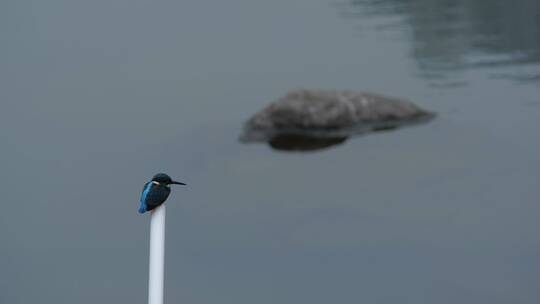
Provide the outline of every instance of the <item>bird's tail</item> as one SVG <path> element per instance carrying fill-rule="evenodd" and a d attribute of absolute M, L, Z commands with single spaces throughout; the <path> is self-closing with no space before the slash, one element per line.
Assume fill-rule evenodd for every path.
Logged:
<path fill-rule="evenodd" d="M 139 210 L 137 211 L 141 214 L 145 213 L 147 210 L 146 206 L 145 204 L 141 204 Z"/>

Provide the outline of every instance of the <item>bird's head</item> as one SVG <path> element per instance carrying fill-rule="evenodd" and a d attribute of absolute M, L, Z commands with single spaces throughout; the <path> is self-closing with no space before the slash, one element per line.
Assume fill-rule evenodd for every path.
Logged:
<path fill-rule="evenodd" d="M 157 173 L 159 174 L 154 175 L 152 179 L 152 181 L 156 182 L 160 184 L 166 185 L 175 184 L 182 185 L 186 185 L 185 183 L 179 182 L 172 180 L 172 178 L 166 174 L 162 173 Z"/>

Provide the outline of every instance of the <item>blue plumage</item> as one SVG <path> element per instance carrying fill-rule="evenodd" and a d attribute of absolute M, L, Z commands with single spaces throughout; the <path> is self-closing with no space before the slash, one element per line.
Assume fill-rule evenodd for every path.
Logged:
<path fill-rule="evenodd" d="M 173 184 L 185 185 L 184 183 L 173 181 L 168 175 L 161 173 L 154 175 L 151 181 L 145 184 L 141 195 L 139 213 L 144 213 L 152 210 L 156 208 L 165 202 L 168 197 L 170 193 L 170 185 Z"/>
<path fill-rule="evenodd" d="M 147 201 L 148 197 L 148 195 L 151 189 L 153 184 L 152 182 L 149 182 L 144 185 L 143 190 L 140 201 L 141 204 L 139 209 L 139 213 L 143 213 L 149 210 L 148 207 Z"/>

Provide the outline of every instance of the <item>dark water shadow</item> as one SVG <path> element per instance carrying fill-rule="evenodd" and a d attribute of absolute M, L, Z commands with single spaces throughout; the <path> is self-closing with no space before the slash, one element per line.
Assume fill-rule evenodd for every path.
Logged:
<path fill-rule="evenodd" d="M 305 152 L 321 150 L 329 148 L 334 146 L 343 144 L 347 139 L 349 137 L 337 137 L 319 138 L 310 136 L 295 134 L 281 134 L 274 137 L 268 141 L 269 146 L 276 150 L 285 151 L 290 151 Z"/>

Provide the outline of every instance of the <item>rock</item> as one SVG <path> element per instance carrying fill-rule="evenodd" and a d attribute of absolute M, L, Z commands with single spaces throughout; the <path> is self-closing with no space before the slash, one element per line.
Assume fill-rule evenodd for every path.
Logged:
<path fill-rule="evenodd" d="M 245 142 L 260 141 L 275 142 L 275 138 L 288 138 L 287 142 L 290 142 L 290 138 L 309 138 L 316 139 L 341 138 L 336 142 L 343 142 L 347 136 L 373 131 L 394 129 L 403 125 L 427 121 L 434 117 L 434 113 L 422 109 L 408 101 L 369 93 L 344 91 L 302 90 L 290 92 L 285 96 L 272 103 L 249 119 L 245 124 L 241 140 Z"/>

